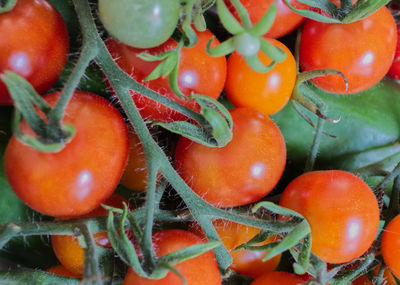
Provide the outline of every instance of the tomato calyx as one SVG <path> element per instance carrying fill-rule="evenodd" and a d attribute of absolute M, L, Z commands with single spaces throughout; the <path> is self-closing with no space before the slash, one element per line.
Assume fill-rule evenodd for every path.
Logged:
<path fill-rule="evenodd" d="M 0 1 L 0 14 L 3 13 L 5 13 L 13 9 L 16 4 L 17 0 L 6 0 L 4 4 L 3 5 Z"/>
<path fill-rule="evenodd" d="M 214 48 L 210 48 L 213 38 L 209 41 L 206 47 L 206 50 L 208 54 L 215 57 L 224 56 L 235 51 L 243 55 L 248 65 L 253 69 L 261 73 L 265 73 L 271 70 L 277 62 L 281 62 L 285 60 L 287 54 L 278 47 L 275 47 L 262 36 L 270 29 L 274 21 L 277 9 L 276 3 L 273 3 L 260 21 L 253 26 L 250 21 L 248 12 L 240 2 L 236 0 L 231 2 L 237 10 L 243 25 L 242 27 L 229 10 L 223 0 L 217 0 L 217 11 L 223 25 L 233 36 L 229 39 Z M 257 55 L 259 50 L 272 59 L 272 62 L 266 66 L 261 62 Z"/>
<path fill-rule="evenodd" d="M 287 0 L 283 0 L 289 8 L 296 13 L 316 21 L 327 23 L 341 23 L 346 24 L 358 21 L 367 17 L 390 2 L 390 0 L 360 0 L 353 4 L 352 5 L 352 0 L 340 0 L 340 8 L 330 0 L 315 1 L 313 0 L 303 0 L 300 2 L 309 6 L 309 9 L 297 9 Z"/>

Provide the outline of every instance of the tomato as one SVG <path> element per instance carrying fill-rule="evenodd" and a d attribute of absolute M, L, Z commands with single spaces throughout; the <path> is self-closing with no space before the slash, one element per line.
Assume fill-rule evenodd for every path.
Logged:
<path fill-rule="evenodd" d="M 290 9 L 283 0 L 240 0 L 240 1 L 246 9 L 248 11 L 250 19 L 253 24 L 257 23 L 265 14 L 268 10 L 271 4 L 275 2 L 277 6 L 277 12 L 276 17 L 273 24 L 270 29 L 265 35 L 266 37 L 273 38 L 278 38 L 288 34 L 297 28 L 301 24 L 304 19 L 301 15 L 297 14 Z M 237 12 L 232 3 L 232 0 L 224 0 L 230 10 L 238 20 L 239 17 Z M 299 9 L 304 9 L 308 7 L 307 5 L 301 3 L 294 0 L 289 0 L 290 4 Z"/>
<path fill-rule="evenodd" d="M 303 284 L 304 280 L 300 277 L 290 273 L 284 272 L 269 272 L 257 278 L 250 284 L 253 285 L 262 285 L 266 284 L 273 285 L 281 285 L 279 284 L 292 285 Z"/>
<path fill-rule="evenodd" d="M 116 108 L 103 98 L 92 93 L 76 91 L 67 106 L 64 117 L 63 122 L 73 124 L 76 130 L 75 136 L 62 150 L 56 153 L 44 153 L 22 143 L 14 135 L 9 142 L 5 154 L 5 169 L 8 180 L 12 188 L 19 198 L 29 206 L 39 212 L 51 216 L 78 216 L 86 214 L 96 208 L 112 194 L 120 179 L 128 157 L 129 145 L 127 129 L 124 120 Z M 53 93 L 44 97 L 50 105 L 54 105 L 59 97 L 60 93 Z M 24 121 L 19 128 L 25 133 L 34 134 Z"/>
<path fill-rule="evenodd" d="M 63 266 L 72 273 L 82 275 L 84 267 L 84 249 L 80 245 L 77 238 L 75 236 L 67 235 L 54 235 L 50 237 L 53 249 L 58 259 Z M 123 208 L 123 203 L 129 204 L 127 200 L 121 196 L 115 193 L 113 193 L 103 204 L 117 208 Z M 111 248 L 111 245 L 108 239 L 106 232 L 94 233 L 93 237 L 97 245 L 107 248 Z M 100 205 L 98 208 L 87 214 L 79 217 L 93 217 L 106 216 L 108 215 L 108 211 Z M 66 219 L 65 217 L 62 219 Z"/>
<path fill-rule="evenodd" d="M 352 260 L 362 255 L 372 244 L 378 229 L 379 221 L 379 209 L 377 200 L 372 191 L 366 183 L 354 175 L 344 171 L 330 170 L 328 171 L 315 171 L 306 173 L 298 177 L 289 184 L 283 193 L 280 202 L 281 206 L 294 210 L 304 216 L 310 224 L 312 241 L 312 252 L 324 261 L 331 263 L 344 263 Z"/>
<path fill-rule="evenodd" d="M 227 77 L 225 87 L 225 91 L 231 103 L 238 107 L 249 107 L 267 115 L 273 114 L 277 112 L 285 106 L 292 94 L 296 79 L 296 65 L 295 60 L 288 48 L 278 41 L 272 39 L 268 40 L 275 46 L 280 47 L 287 55 L 286 59 L 282 62 L 278 63 L 267 73 L 259 73 L 248 66 L 243 56 L 236 52 L 230 55 L 228 60 Z M 271 64 L 271 59 L 259 51 L 258 55 L 264 65 Z"/>
<path fill-rule="evenodd" d="M 11 11 L 0 14 L 0 73 L 6 70 L 10 70 L 15 72 L 22 76 L 30 82 L 39 94 L 44 94 L 54 84 L 61 73 L 66 62 L 69 48 L 68 33 L 62 18 L 55 8 L 45 0 L 18 0 L 16 5 Z M 0 105 L 12 105 L 13 102 L 4 83 L 0 81 Z"/>
<path fill-rule="evenodd" d="M 279 263 L 281 255 L 279 255 L 265 261 L 262 260 L 266 254 L 265 252 L 242 250 L 234 251 L 235 248 L 249 241 L 259 233 L 260 229 L 226 220 L 221 219 L 213 220 L 213 224 L 224 246 L 229 252 L 233 259 L 233 261 L 229 268 L 238 273 L 256 278 L 266 272 L 275 270 Z M 197 223 L 193 223 L 189 226 L 189 230 L 195 233 L 206 240 L 206 236 Z M 267 244 L 278 240 L 278 236 L 272 236 L 264 242 L 257 244 L 258 246 Z"/>
<path fill-rule="evenodd" d="M 400 41 L 398 40 L 397 42 L 396 49 L 395 53 L 394 60 L 389 70 L 387 75 L 392 78 L 398 80 L 400 80 Z M 400 37 L 400 25 L 397 25 L 397 38 L 399 39 Z"/>
<path fill-rule="evenodd" d="M 129 0 L 119 1 L 99 0 L 98 5 L 100 19 L 107 30 L 111 35 L 129 45 L 140 48 L 148 48 L 158 46 L 167 40 L 172 34 L 178 22 L 180 14 L 180 5 L 179 1 L 173 0 Z"/>
<path fill-rule="evenodd" d="M 178 84 L 181 91 L 186 95 L 190 95 L 192 92 L 209 96 L 215 99 L 220 95 L 224 86 L 226 77 L 226 61 L 225 57 L 212 57 L 207 54 L 205 50 L 206 44 L 213 35 L 209 30 L 202 32 L 197 32 L 198 38 L 197 44 L 190 48 L 183 47 L 180 53 L 180 57 L 178 75 Z M 168 77 L 156 79 L 149 82 L 143 82 L 143 80 L 160 62 L 150 62 L 140 59 L 137 54 L 145 52 L 151 54 L 157 54 L 175 49 L 178 46 L 176 42 L 170 39 L 162 45 L 155 48 L 146 50 L 133 48 L 126 45 L 111 38 L 109 38 L 106 43 L 109 50 L 114 59 L 121 68 L 135 79 L 143 84 L 167 97 L 180 103 L 191 109 L 198 110 L 198 106 L 194 100 L 188 101 L 183 99 L 179 99 L 169 88 Z M 183 115 L 153 100 L 147 98 L 141 95 L 137 92 L 131 92 L 132 97 L 142 116 L 151 120 L 164 121 L 170 121 L 181 120 L 185 118 Z M 214 39 L 212 46 L 218 45 L 218 40 Z"/>
<path fill-rule="evenodd" d="M 383 280 L 385 285 L 397 285 L 396 281 L 393 276 L 387 268 L 385 268 L 383 276 Z M 363 275 L 352 282 L 351 285 L 373 285 L 374 283 L 368 279 L 365 275 Z M 379 267 L 378 267 L 374 269 L 374 273 L 377 274 L 379 270 Z"/>
<path fill-rule="evenodd" d="M 181 176 L 196 193 L 208 202 L 218 207 L 233 207 L 247 204 L 257 201 L 265 196 L 275 187 L 283 172 L 286 161 L 286 152 L 285 143 L 279 128 L 266 116 L 249 108 L 238 108 L 231 111 L 233 122 L 233 139 L 223 148 L 213 148 L 202 145 L 185 138 L 181 137 L 178 142 L 175 155 L 176 168 Z"/>
<path fill-rule="evenodd" d="M 387 225 L 383 233 L 382 238 L 381 244 L 382 254 L 385 263 L 393 274 L 398 278 L 400 278 L 400 215 L 398 215 Z"/>
<path fill-rule="evenodd" d="M 300 66 L 305 71 L 326 68 L 331 68 L 341 71 L 348 80 L 348 90 L 345 90 L 345 84 L 341 75 L 330 75 L 313 79 L 313 83 L 320 88 L 328 92 L 344 94 L 350 94 L 363 91 L 371 87 L 380 81 L 388 71 L 393 60 L 397 40 L 396 27 L 394 20 L 392 16 L 386 7 L 382 7 L 377 11 L 363 20 L 348 24 L 332 24 L 322 23 L 311 20 L 306 20 L 303 26 L 303 29 L 300 46 Z"/>
<path fill-rule="evenodd" d="M 57 275 L 68 277 L 82 278 L 81 277 L 83 276 L 71 272 L 67 270 L 64 266 L 60 265 L 56 265 L 58 266 L 54 266 L 46 270 L 46 272 L 51 273 Z"/>
<path fill-rule="evenodd" d="M 120 182 L 126 187 L 132 190 L 139 191 L 145 191 L 147 186 L 147 177 L 148 173 L 146 163 L 146 159 L 143 147 L 137 134 L 132 131 L 129 135 L 130 147 L 130 152 L 127 164 Z"/>
<path fill-rule="evenodd" d="M 221 278 L 217 264 L 213 252 L 209 251 L 199 256 L 182 262 L 175 265 L 175 267 L 186 279 L 188 285 L 201 285 L 205 284 L 210 285 L 217 285 L 221 284 Z M 158 257 L 160 257 L 173 252 L 195 244 L 201 243 L 202 242 L 201 238 L 190 232 L 182 230 L 164 230 L 153 234 L 153 247 Z M 164 278 L 157 280 L 148 279 L 141 277 L 134 272 L 132 268 L 129 268 L 123 283 L 125 285 L 168 285 L 172 284 L 176 285 L 183 284 L 182 280 L 174 273 L 170 272 Z"/>

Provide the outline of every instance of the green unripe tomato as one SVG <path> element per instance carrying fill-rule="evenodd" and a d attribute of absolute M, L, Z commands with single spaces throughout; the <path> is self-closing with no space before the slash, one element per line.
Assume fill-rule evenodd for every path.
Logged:
<path fill-rule="evenodd" d="M 131 46 L 139 48 L 149 48 L 157 46 L 166 41 L 172 34 L 177 24 L 179 18 L 180 0 L 99 0 L 98 4 L 99 12 L 99 16 L 104 26 L 111 35 L 117 39 Z"/>

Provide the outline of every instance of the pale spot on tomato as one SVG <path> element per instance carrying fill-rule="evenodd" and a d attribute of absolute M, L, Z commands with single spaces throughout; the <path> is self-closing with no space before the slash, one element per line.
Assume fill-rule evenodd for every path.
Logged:
<path fill-rule="evenodd" d="M 369 64 L 373 63 L 375 57 L 373 53 L 374 52 L 369 51 L 365 53 L 361 58 L 361 64 L 364 65 L 371 65 Z"/>
<path fill-rule="evenodd" d="M 269 77 L 268 81 L 268 85 L 270 90 L 273 89 L 278 89 L 280 87 L 281 83 L 281 78 L 278 74 L 274 73 L 272 73 Z"/>
<path fill-rule="evenodd" d="M 265 165 L 262 163 L 256 163 L 252 165 L 250 170 L 251 172 L 251 176 L 257 178 L 262 178 L 264 176 L 266 169 L 265 170 Z"/>
<path fill-rule="evenodd" d="M 192 87 L 197 84 L 198 79 L 196 74 L 190 71 L 187 71 L 182 74 L 181 73 L 180 79 L 180 83 L 181 83 L 183 87 L 188 88 Z"/>
<path fill-rule="evenodd" d="M 14 52 L 9 59 L 9 67 L 15 72 L 23 76 L 28 76 L 32 71 L 31 63 L 30 62 L 29 57 L 26 53 L 22 52 Z"/>
<path fill-rule="evenodd" d="M 93 183 L 91 171 L 84 170 L 80 172 L 77 179 L 77 189 L 79 192 L 77 193 L 77 197 L 80 199 L 84 199 L 91 191 Z"/>

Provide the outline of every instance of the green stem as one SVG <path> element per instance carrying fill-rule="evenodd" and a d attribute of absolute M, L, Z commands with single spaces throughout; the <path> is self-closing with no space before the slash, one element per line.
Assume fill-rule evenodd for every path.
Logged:
<path fill-rule="evenodd" d="M 389 222 L 396 216 L 400 213 L 400 176 L 398 176 L 394 179 L 394 183 L 392 189 L 389 206 L 388 207 L 387 214 L 385 220 L 387 223 Z"/>
<path fill-rule="evenodd" d="M 33 284 L 48 285 L 60 284 L 67 285 L 77 285 L 82 284 L 80 279 L 60 276 L 58 275 L 48 273 L 43 271 L 35 270 L 9 270 L 5 271 L 0 271 L 0 280 L 1 284 L 14 285 L 24 285 L 28 284 L 35 285 Z"/>
<path fill-rule="evenodd" d="M 315 133 L 308 158 L 307 159 L 304 171 L 307 172 L 312 171 L 313 168 L 317 157 L 319 148 L 321 141 L 323 133 L 323 130 L 325 122 L 322 118 L 318 117 L 317 127 L 316 125 Z"/>
<path fill-rule="evenodd" d="M 84 268 L 83 277 L 85 281 L 90 283 L 94 285 L 97 284 L 102 284 L 101 279 L 101 275 L 99 269 L 98 259 L 95 247 L 96 247 L 94 239 L 87 226 L 84 224 L 79 227 L 84 239 L 86 247 L 84 249 Z"/>
<path fill-rule="evenodd" d="M 3 4 L 3 1 L 0 1 L 0 14 L 3 13 L 5 13 L 11 11 L 13 9 L 17 2 L 17 0 L 5 0 L 5 4 Z"/>

